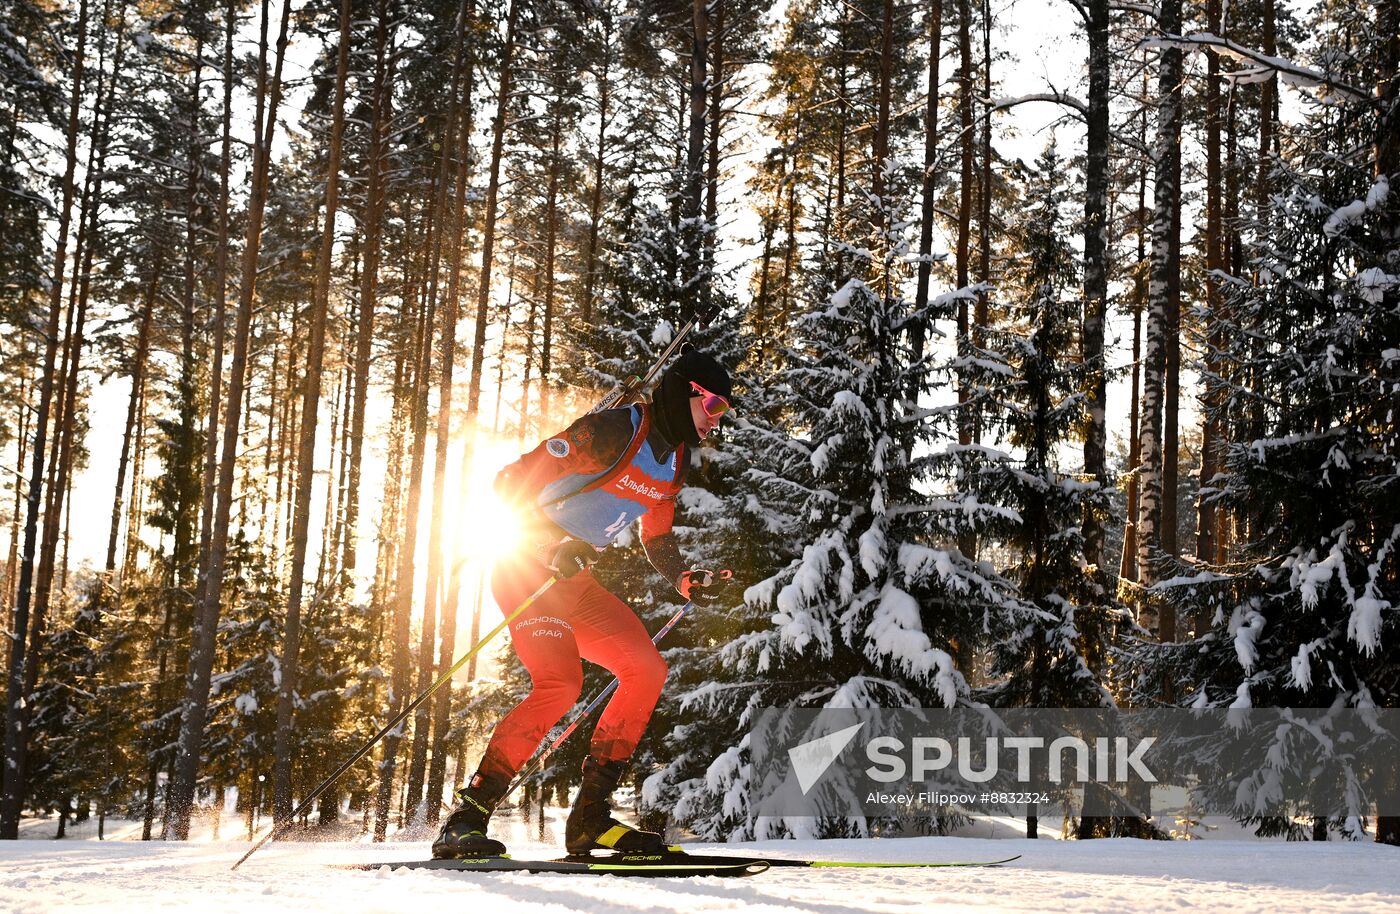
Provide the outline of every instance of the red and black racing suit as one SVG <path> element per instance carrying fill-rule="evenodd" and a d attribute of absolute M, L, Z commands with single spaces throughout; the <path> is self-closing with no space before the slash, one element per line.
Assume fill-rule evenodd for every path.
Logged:
<path fill-rule="evenodd" d="M 641 539 L 650 562 L 668 580 L 676 583 L 685 569 L 671 529 L 676 496 L 683 485 L 688 455 L 683 444 L 672 451 L 650 422 L 650 403 L 586 415 L 503 470 L 495 483 L 500 494 L 518 504 L 525 519 L 528 546 L 497 562 L 491 577 L 492 594 L 504 613 L 519 605 L 552 574 L 544 563 L 565 535 L 604 547 L 634 520 L 640 520 Z M 577 701 L 582 683 L 582 657 L 616 674 L 620 684 L 596 726 L 589 751 L 601 762 L 630 758 L 648 722 L 667 676 L 667 667 L 640 620 L 630 608 L 585 570 L 553 585 L 510 628 L 513 647 L 532 678 L 532 692 L 496 726 L 480 768 L 510 779 L 535 750 L 549 730 Z"/>

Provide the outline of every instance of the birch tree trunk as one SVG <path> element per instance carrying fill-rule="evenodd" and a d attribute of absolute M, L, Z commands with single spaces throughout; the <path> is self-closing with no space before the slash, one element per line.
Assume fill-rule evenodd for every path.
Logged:
<path fill-rule="evenodd" d="M 1147 588 L 1157 581 L 1163 543 L 1163 400 L 1171 299 L 1179 289 L 1179 246 L 1174 240 L 1178 224 L 1180 157 L 1179 144 L 1181 120 L 1180 89 L 1182 74 L 1182 51 L 1169 47 L 1160 51 L 1156 136 L 1154 144 L 1154 203 L 1147 320 L 1146 324 L 1140 445 L 1142 457 L 1138 530 L 1140 582 Z M 1175 640 L 1175 614 L 1168 605 L 1156 620 L 1151 600 L 1144 598 L 1145 627 L 1156 625 L 1160 641 Z M 1160 23 L 1163 33 L 1179 34 L 1181 18 L 1181 0 L 1163 0 Z"/>
<path fill-rule="evenodd" d="M 929 57 L 925 122 L 921 215 L 914 316 L 911 326 L 912 360 L 916 363 L 923 359 L 927 342 L 928 327 L 931 317 L 923 314 L 928 306 L 932 263 L 932 238 L 934 223 L 935 196 L 938 184 L 937 163 L 937 138 L 941 54 L 942 0 L 932 0 L 929 15 Z M 917 371 L 906 394 L 912 407 L 916 406 L 924 384 L 924 372 Z"/>
<path fill-rule="evenodd" d="M 1084 441 L 1084 473 L 1104 491 L 1108 489 L 1106 417 L 1107 374 L 1104 356 L 1108 293 L 1107 226 L 1108 171 L 1110 151 L 1110 93 L 1109 0 L 1087 0 L 1087 16 L 1089 89 L 1087 98 L 1084 251 L 1084 283 L 1085 297 L 1082 340 L 1082 359 L 1091 372 L 1085 407 L 1089 422 Z M 1111 595 L 1111 576 L 1104 567 L 1104 531 L 1100 518 L 1090 509 L 1084 515 L 1085 561 L 1098 569 L 1095 578 L 1103 599 Z"/>

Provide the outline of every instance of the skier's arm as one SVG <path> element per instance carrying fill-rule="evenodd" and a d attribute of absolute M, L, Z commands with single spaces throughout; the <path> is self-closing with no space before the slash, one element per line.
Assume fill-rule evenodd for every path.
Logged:
<path fill-rule="evenodd" d="M 495 479 L 494 488 L 500 497 L 511 503 L 532 505 L 545 487 L 564 476 L 597 474 L 611 467 L 625 451 L 632 434 L 631 422 L 626 410 L 609 410 L 581 417 L 559 434 L 541 443 L 535 448 L 501 470 Z"/>
<path fill-rule="evenodd" d="M 675 507 L 675 500 L 668 499 L 650 510 L 640 521 L 642 543 L 648 559 L 655 569 L 679 590 L 681 578 L 687 567 L 681 556 L 672 526 Z"/>

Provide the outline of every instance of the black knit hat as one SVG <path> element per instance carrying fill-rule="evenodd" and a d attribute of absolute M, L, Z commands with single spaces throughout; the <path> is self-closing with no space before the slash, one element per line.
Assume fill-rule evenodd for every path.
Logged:
<path fill-rule="evenodd" d="M 709 392 L 723 396 L 732 403 L 732 382 L 726 369 L 717 361 L 705 353 L 692 349 L 684 352 L 667 367 L 653 396 L 653 419 L 666 439 L 672 443 L 684 442 L 691 446 L 699 445 L 699 437 L 692 421 L 689 402 L 693 392 L 690 385 L 693 381 Z"/>

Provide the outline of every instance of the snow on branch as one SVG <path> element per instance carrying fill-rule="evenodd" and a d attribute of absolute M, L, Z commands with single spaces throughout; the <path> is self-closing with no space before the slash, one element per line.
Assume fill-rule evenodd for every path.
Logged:
<path fill-rule="evenodd" d="M 1238 61 L 1251 63 L 1256 66 L 1229 75 L 1235 82 L 1254 82 L 1266 80 L 1277 74 L 1282 82 L 1300 88 L 1320 88 L 1324 93 L 1334 92 L 1360 102 L 1375 102 L 1368 91 L 1341 81 L 1327 74 L 1277 56 L 1269 55 L 1208 32 L 1199 32 L 1186 35 L 1163 35 L 1142 39 L 1140 47 L 1163 48 L 1175 47 L 1187 52 L 1202 48 L 1210 49 L 1213 53 Z"/>
<path fill-rule="evenodd" d="M 1035 93 L 1012 97 L 997 98 L 992 100 L 992 110 L 1006 110 L 1022 104 L 1036 102 L 1048 102 L 1058 104 L 1075 109 L 1086 118 L 1088 114 L 1088 107 L 1085 102 L 1067 93 L 1058 91 L 1041 93 Z"/>
<path fill-rule="evenodd" d="M 1159 19 L 1161 14 L 1160 8 L 1153 4 L 1149 4 L 1130 2 L 1126 2 L 1126 0 L 1116 0 L 1110 4 L 1110 9 L 1117 11 L 1136 12 L 1147 16 L 1153 19 Z"/>

